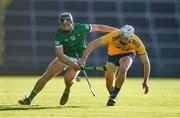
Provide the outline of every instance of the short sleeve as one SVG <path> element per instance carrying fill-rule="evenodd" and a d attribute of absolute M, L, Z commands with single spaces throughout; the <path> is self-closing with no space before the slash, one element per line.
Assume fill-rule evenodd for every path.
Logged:
<path fill-rule="evenodd" d="M 138 48 L 137 53 L 140 55 L 144 55 L 146 51 L 145 46 L 144 48 L 144 44 L 143 46 L 142 44 L 140 48 Z"/>
<path fill-rule="evenodd" d="M 55 37 L 55 46 L 57 47 L 61 47 L 62 45 L 62 37 L 61 37 L 59 32 L 57 30 Z"/>
<path fill-rule="evenodd" d="M 135 40 L 132 41 L 133 44 L 138 55 L 144 55 L 146 52 L 146 50 L 144 45 L 141 41 L 137 36 L 135 36 Z"/>
<path fill-rule="evenodd" d="M 92 30 L 92 25 L 90 24 L 81 24 L 81 29 L 86 32 L 91 32 Z"/>

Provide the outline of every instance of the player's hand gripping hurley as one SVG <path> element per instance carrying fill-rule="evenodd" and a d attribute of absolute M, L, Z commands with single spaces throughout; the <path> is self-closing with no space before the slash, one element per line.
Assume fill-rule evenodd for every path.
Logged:
<path fill-rule="evenodd" d="M 85 70 L 82 70 L 84 75 L 86 79 L 91 92 L 93 96 L 97 96 L 95 94 L 95 92 L 90 83 L 87 75 Z M 78 61 L 80 60 L 78 54 L 75 52 L 76 57 Z M 81 64 L 82 68 L 85 68 L 82 66 Z"/>

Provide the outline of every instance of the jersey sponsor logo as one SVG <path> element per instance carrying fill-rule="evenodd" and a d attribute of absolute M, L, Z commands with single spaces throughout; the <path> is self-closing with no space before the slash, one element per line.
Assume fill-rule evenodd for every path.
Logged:
<path fill-rule="evenodd" d="M 141 44 L 135 40 L 133 40 L 132 42 L 138 49 L 141 45 Z"/>
<path fill-rule="evenodd" d="M 73 36 L 68 37 L 70 38 L 65 38 L 64 41 L 66 42 L 71 41 L 75 41 L 77 39 Z"/>
<path fill-rule="evenodd" d="M 71 41 L 73 41 L 77 39 L 73 36 L 70 37 Z"/>
<path fill-rule="evenodd" d="M 64 41 L 68 42 L 70 40 L 67 38 L 65 38 Z"/>

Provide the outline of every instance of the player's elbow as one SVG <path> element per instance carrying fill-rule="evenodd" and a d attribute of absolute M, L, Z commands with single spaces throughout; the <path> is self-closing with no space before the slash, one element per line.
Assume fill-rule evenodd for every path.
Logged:
<path fill-rule="evenodd" d="M 101 31 L 102 29 L 102 25 L 98 24 L 93 24 L 92 27 L 92 31 L 96 32 L 97 31 Z"/>
<path fill-rule="evenodd" d="M 93 49 L 96 48 L 95 44 L 91 43 L 89 44 L 88 44 L 87 48 L 91 50 L 95 50 Z"/>

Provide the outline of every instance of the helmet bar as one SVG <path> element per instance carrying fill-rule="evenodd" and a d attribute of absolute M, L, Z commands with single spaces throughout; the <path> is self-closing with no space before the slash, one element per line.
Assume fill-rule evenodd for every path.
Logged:
<path fill-rule="evenodd" d="M 73 19 L 71 14 L 67 12 L 63 12 L 65 13 L 61 13 L 59 17 L 59 23 L 65 23 L 72 22 L 73 24 Z"/>

